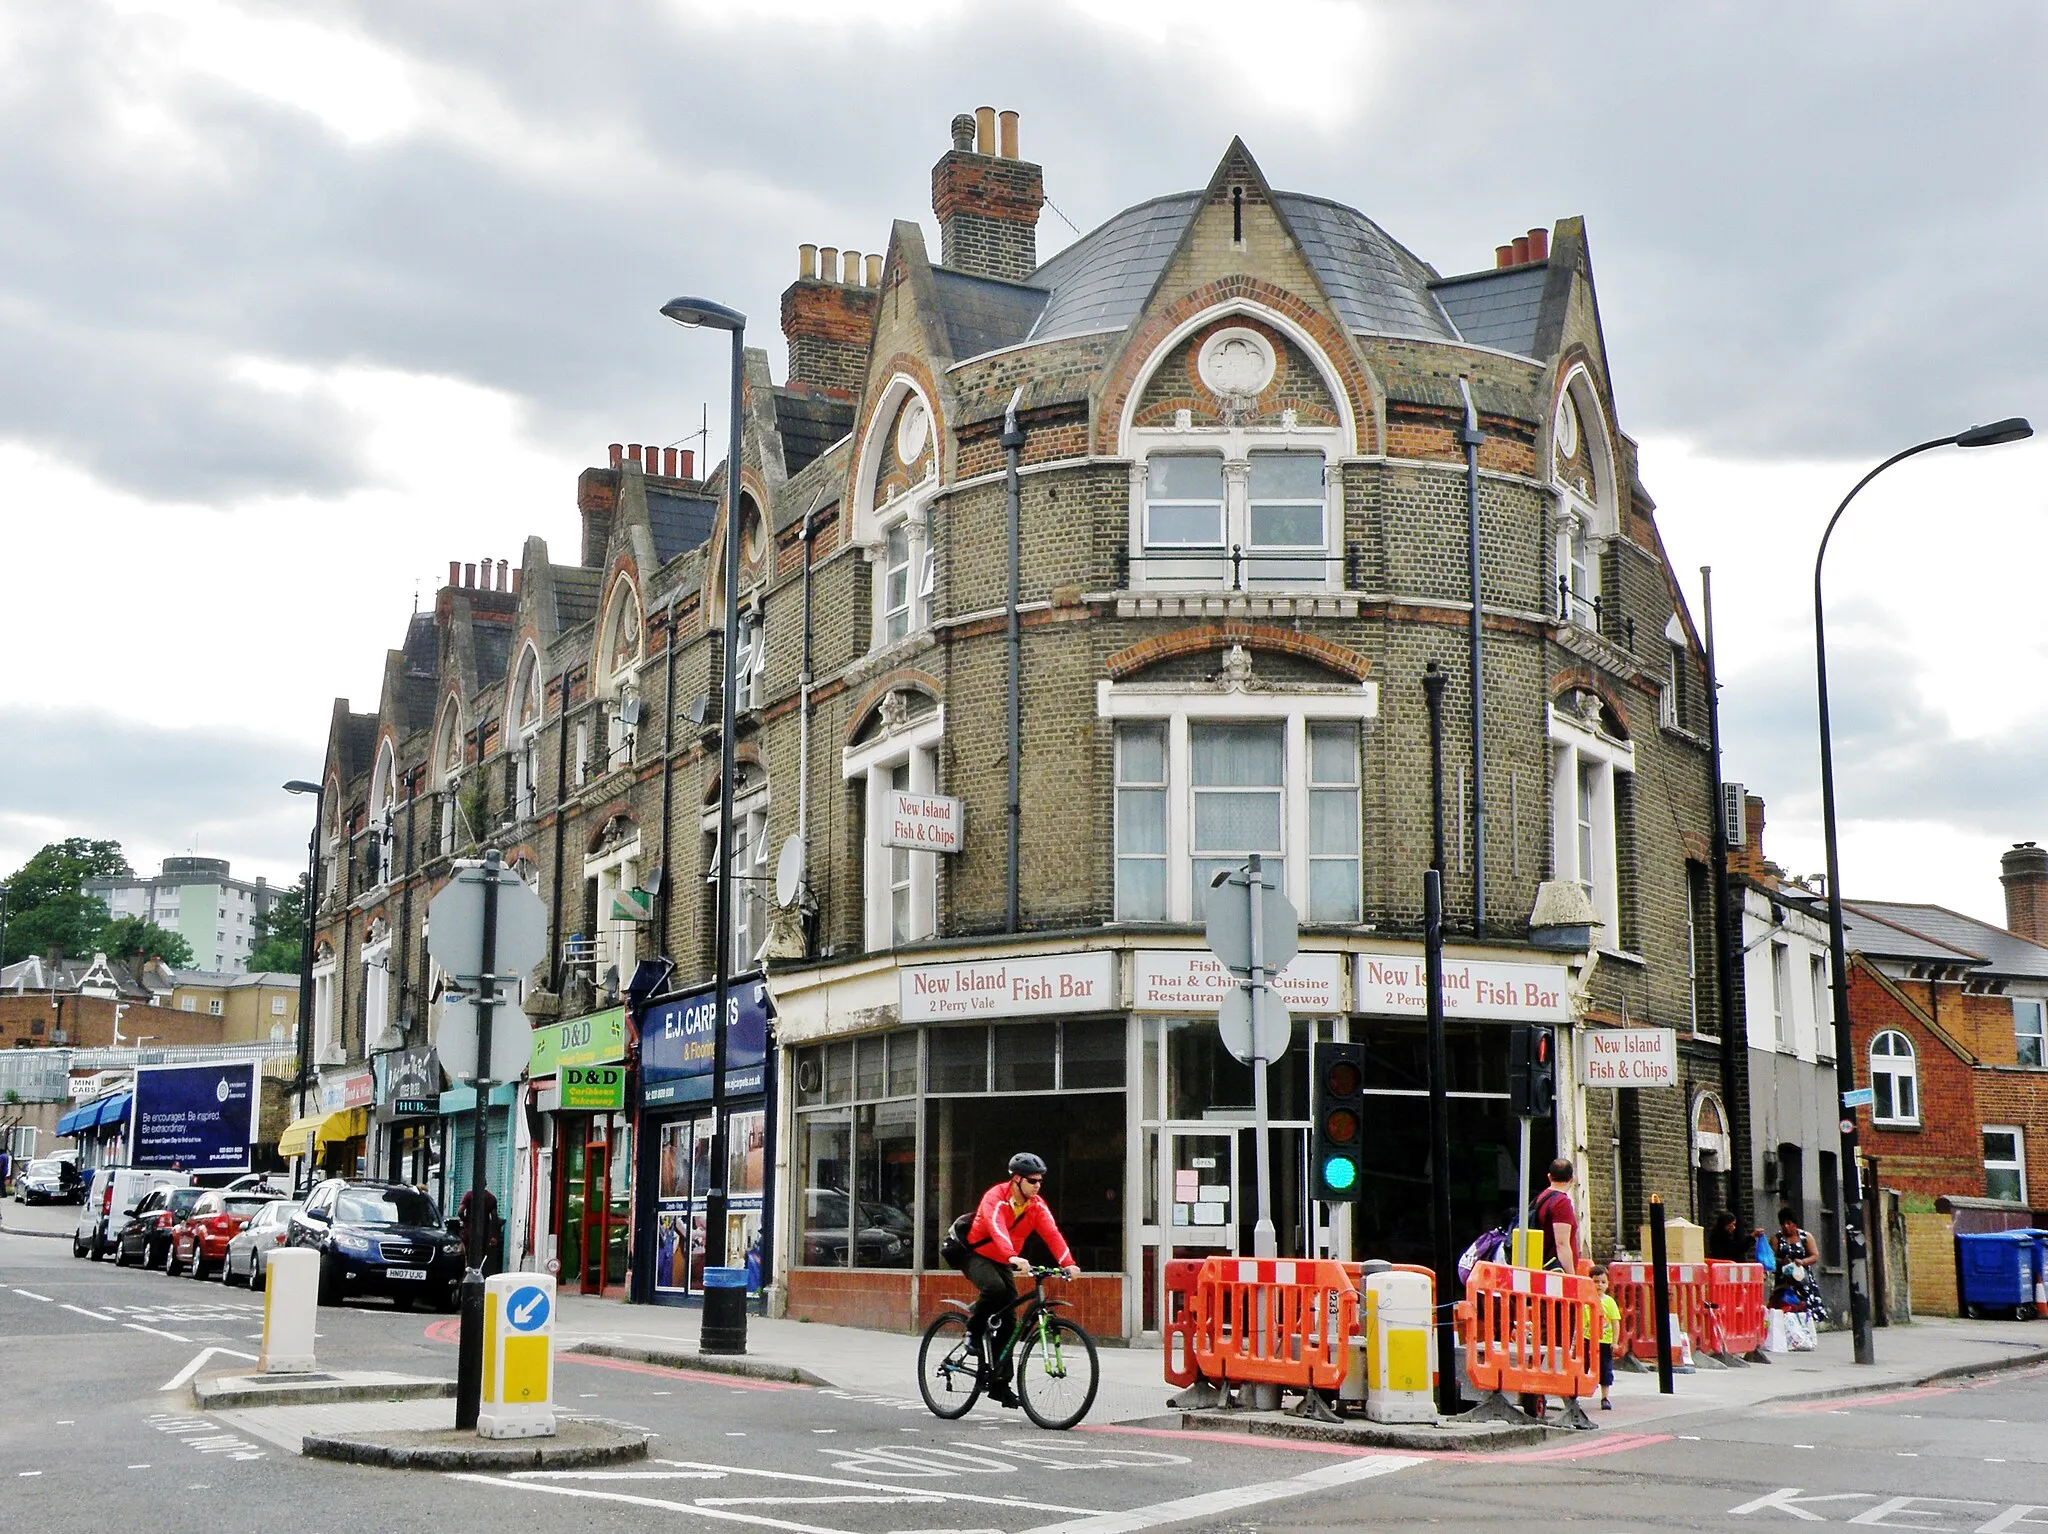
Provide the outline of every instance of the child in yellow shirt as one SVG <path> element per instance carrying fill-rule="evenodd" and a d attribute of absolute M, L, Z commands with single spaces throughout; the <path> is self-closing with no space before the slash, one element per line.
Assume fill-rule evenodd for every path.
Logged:
<path fill-rule="evenodd" d="M 1593 1274 L 1598 1293 L 1601 1318 L 1601 1328 L 1599 1348 L 1601 1395 L 1601 1410 L 1612 1410 L 1612 1404 L 1609 1392 L 1614 1379 L 1613 1352 L 1618 1337 L 1621 1309 L 1610 1291 L 1610 1276 L 1605 1268 L 1596 1268 Z"/>

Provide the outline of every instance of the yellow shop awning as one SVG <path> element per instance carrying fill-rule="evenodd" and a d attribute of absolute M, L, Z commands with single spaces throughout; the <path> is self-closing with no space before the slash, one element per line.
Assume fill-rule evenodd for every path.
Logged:
<path fill-rule="evenodd" d="M 309 1155 L 319 1146 L 364 1135 L 367 1130 L 367 1109 L 358 1108 L 342 1110 L 296 1119 L 286 1126 L 278 1141 L 279 1153 L 288 1158 Z"/>

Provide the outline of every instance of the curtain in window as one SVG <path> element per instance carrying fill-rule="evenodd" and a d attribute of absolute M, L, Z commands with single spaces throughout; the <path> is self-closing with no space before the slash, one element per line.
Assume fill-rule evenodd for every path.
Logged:
<path fill-rule="evenodd" d="M 1285 766 L 1284 725 L 1278 721 L 1200 723 L 1190 727 L 1193 809 L 1192 822 L 1193 876 L 1197 905 L 1215 873 L 1240 866 L 1250 852 L 1267 854 L 1270 879 L 1284 885 L 1282 790 Z"/>
<path fill-rule="evenodd" d="M 1116 840 L 1116 919 L 1162 921 L 1167 918 L 1167 820 L 1165 727 L 1159 724 L 1121 726 L 1117 738 Z"/>

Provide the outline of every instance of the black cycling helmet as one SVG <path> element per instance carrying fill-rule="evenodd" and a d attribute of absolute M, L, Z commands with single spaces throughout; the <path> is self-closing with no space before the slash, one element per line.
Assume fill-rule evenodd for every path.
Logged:
<path fill-rule="evenodd" d="M 1037 1155 L 1029 1152 L 1020 1152 L 1012 1156 L 1008 1164 L 1009 1173 L 1013 1176 L 1044 1176 L 1047 1170 L 1047 1165 L 1043 1159 Z"/>

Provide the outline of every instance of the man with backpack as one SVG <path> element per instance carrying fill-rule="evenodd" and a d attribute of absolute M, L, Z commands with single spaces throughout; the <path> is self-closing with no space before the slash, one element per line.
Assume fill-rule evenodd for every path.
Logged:
<path fill-rule="evenodd" d="M 1530 1226 L 1543 1234 L 1546 1251 L 1545 1268 L 1570 1274 L 1578 1273 L 1579 1247 L 1576 1210 L 1571 1197 L 1570 1188 L 1574 1175 L 1573 1164 L 1567 1159 L 1559 1158 L 1552 1161 L 1548 1170 L 1549 1186 L 1537 1195 L 1531 1206 Z"/>
<path fill-rule="evenodd" d="M 1032 1264 L 1020 1253 L 1024 1241 L 1035 1232 L 1043 1239 L 1070 1280 L 1081 1272 L 1040 1191 L 1047 1169 L 1044 1160 L 1032 1152 L 1019 1152 L 1008 1161 L 1009 1178 L 985 1191 L 963 1235 L 964 1251 L 946 1256 L 981 1292 L 969 1315 L 969 1332 L 982 1342 L 992 1375 L 987 1392 L 1000 1406 L 1015 1407 L 1019 1404 L 1011 1385 L 1012 1360 L 1003 1353 L 1003 1345 L 1013 1321 L 1018 1294 L 1013 1274 L 1029 1275 Z"/>

